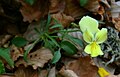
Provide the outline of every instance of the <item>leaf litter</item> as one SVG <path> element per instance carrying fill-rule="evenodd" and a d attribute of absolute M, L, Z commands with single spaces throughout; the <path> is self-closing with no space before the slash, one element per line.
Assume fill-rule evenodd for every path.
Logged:
<path fill-rule="evenodd" d="M 23 0 L 10 0 L 6 1 L 2 0 L 0 2 L 0 20 L 1 18 L 0 24 L 1 22 L 0 29 L 0 47 L 3 48 L 10 48 L 10 52 L 11 58 L 14 62 L 16 66 L 12 69 L 4 59 L 0 57 L 0 58 L 5 65 L 5 69 L 7 69 L 6 73 L 1 75 L 0 76 L 1 77 L 47 77 L 45 76 L 52 77 L 97 77 L 98 75 L 98 69 L 100 66 L 106 70 L 110 73 L 110 75 L 105 77 L 119 77 L 120 71 L 116 68 L 120 68 L 120 57 L 119 50 L 120 52 L 119 46 L 120 46 L 119 42 L 120 38 L 120 12 L 119 5 L 120 1 L 114 0 L 86 0 L 86 4 L 82 3 L 82 0 L 35 0 L 35 1 L 32 5 L 28 3 L 27 3 Z M 96 19 L 100 22 L 100 24 L 99 28 L 106 27 L 108 30 L 108 38 L 105 43 L 101 44 L 101 46 L 104 51 L 104 55 L 97 58 L 96 59 L 100 61 L 100 64 L 95 62 L 94 59 L 89 56 L 83 52 L 84 48 L 79 45 L 76 44 L 76 48 L 78 48 L 78 52 L 75 54 L 71 56 L 65 55 L 63 50 L 60 51 L 61 55 L 60 59 L 56 64 L 52 64 L 51 61 L 53 59 L 53 55 L 54 53 L 51 49 L 47 48 L 42 48 L 43 42 L 41 41 L 35 45 L 32 50 L 28 53 L 27 58 L 28 58 L 27 63 L 23 58 L 25 50 L 24 47 L 31 44 L 35 40 L 39 37 L 36 31 L 35 32 L 35 28 L 40 28 L 41 24 L 39 21 L 44 18 L 47 19 L 46 17 L 49 13 L 50 14 L 52 18 L 57 20 L 64 28 L 65 29 L 69 29 L 74 30 L 74 26 L 70 23 L 75 22 L 73 23 L 78 24 L 78 22 L 81 18 L 82 17 L 87 15 L 92 17 Z M 25 43 L 24 46 L 20 47 L 16 47 L 15 45 L 12 45 L 11 41 L 14 37 L 15 36 L 21 36 L 28 40 L 28 43 Z M 86 44 L 82 39 L 81 33 L 77 32 L 69 33 L 68 34 L 74 37 L 82 40 L 84 44 L 83 46 L 87 45 Z M 65 39 L 61 38 L 55 38 L 59 44 L 60 43 Z M 75 28 L 79 29 L 79 25 L 78 27 L 77 24 Z M 59 49 L 56 46 L 55 50 Z M 111 66 L 108 69 L 107 66 Z M 112 72 L 109 72 L 111 68 Z M 9 74 L 9 70 L 11 74 Z M 49 24 L 52 25 L 53 23 Z M 77 55 L 77 57 L 74 56 Z M 83 4 L 82 6 L 80 5 Z"/>

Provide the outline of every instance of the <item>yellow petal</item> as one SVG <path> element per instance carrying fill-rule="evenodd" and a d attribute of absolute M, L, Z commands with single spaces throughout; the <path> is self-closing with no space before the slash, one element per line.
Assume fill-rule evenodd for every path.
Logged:
<path fill-rule="evenodd" d="M 103 43 L 107 38 L 107 29 L 106 28 L 102 28 L 102 30 L 98 31 L 95 36 L 95 39 L 98 44 Z"/>
<path fill-rule="evenodd" d="M 91 45 L 90 44 L 86 46 L 84 50 L 87 54 L 91 54 Z"/>
<path fill-rule="evenodd" d="M 90 32 L 87 30 L 83 33 L 83 39 L 88 43 L 89 43 L 93 42 L 94 38 L 94 35 Z"/>
<path fill-rule="evenodd" d="M 109 75 L 111 75 L 103 68 L 99 68 L 98 72 L 100 76 L 101 77 L 105 77 Z"/>
<path fill-rule="evenodd" d="M 91 57 L 97 57 L 99 55 L 103 55 L 103 51 L 102 53 L 100 46 L 97 44 L 95 43 L 97 42 L 94 42 L 86 46 L 84 51 L 89 54 L 91 54 Z"/>
<path fill-rule="evenodd" d="M 87 29 L 94 34 L 97 32 L 98 28 L 98 21 L 97 20 L 92 18 L 93 17 L 85 16 L 79 21 L 79 25 L 82 32 L 83 32 Z"/>

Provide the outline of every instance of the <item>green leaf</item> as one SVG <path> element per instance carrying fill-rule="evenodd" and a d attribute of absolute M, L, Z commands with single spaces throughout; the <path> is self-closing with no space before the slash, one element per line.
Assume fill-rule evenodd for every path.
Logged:
<path fill-rule="evenodd" d="M 88 0 L 78 0 L 80 1 L 80 5 L 83 6 L 85 6 L 87 4 Z"/>
<path fill-rule="evenodd" d="M 27 40 L 25 38 L 21 37 L 17 37 L 13 38 L 11 42 L 13 42 L 11 43 L 18 47 L 23 47 L 27 42 Z"/>
<path fill-rule="evenodd" d="M 25 2 L 30 3 L 28 4 L 33 5 L 35 1 L 36 0 L 25 0 Z"/>
<path fill-rule="evenodd" d="M 45 35 L 57 46 L 60 47 L 56 40 L 52 37 L 46 33 Z"/>
<path fill-rule="evenodd" d="M 62 28 L 64 27 L 60 24 L 56 24 L 51 27 L 49 28 L 51 29 L 58 28 Z"/>
<path fill-rule="evenodd" d="M 0 48 L 0 56 L 4 59 L 5 59 L 8 64 L 12 67 L 14 67 L 14 63 L 10 56 L 10 49 L 8 48 Z"/>
<path fill-rule="evenodd" d="M 82 48 L 83 46 L 83 41 L 80 39 L 73 37 L 69 35 L 68 34 L 66 38 L 70 40 L 74 43 L 80 45 Z"/>
<path fill-rule="evenodd" d="M 0 74 L 6 73 L 5 72 L 5 70 L 3 62 L 0 60 Z"/>
<path fill-rule="evenodd" d="M 27 56 L 28 54 L 39 41 L 41 39 L 37 39 L 25 52 L 23 57 L 26 62 L 27 62 Z"/>
<path fill-rule="evenodd" d="M 76 53 L 77 52 L 77 48 L 71 43 L 68 41 L 62 41 L 61 43 L 61 47 L 65 52 L 66 55 L 72 55 Z"/>
<path fill-rule="evenodd" d="M 58 62 L 60 60 L 61 56 L 60 50 L 59 50 L 55 52 L 54 55 L 53 59 L 52 60 L 52 64 L 54 64 Z"/>
<path fill-rule="evenodd" d="M 51 17 L 49 13 L 48 16 L 48 17 L 46 25 L 46 29 L 48 29 L 51 21 Z"/>

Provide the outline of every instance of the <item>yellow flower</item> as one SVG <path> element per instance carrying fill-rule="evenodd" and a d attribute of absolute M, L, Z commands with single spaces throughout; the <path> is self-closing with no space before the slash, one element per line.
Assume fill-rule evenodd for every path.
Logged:
<path fill-rule="evenodd" d="M 88 16 L 87 16 L 85 17 L 84 17 L 80 20 L 79 24 L 82 32 L 83 32 L 83 39 L 89 44 L 85 47 L 84 51 L 88 54 L 91 54 L 91 57 L 95 57 L 99 55 L 103 55 L 103 53 L 99 45 L 100 44 L 104 42 L 107 38 L 107 29 L 106 28 L 102 28 L 100 31 L 98 28 L 98 22 L 94 19 Z"/>
<path fill-rule="evenodd" d="M 105 77 L 111 74 L 108 72 L 103 68 L 99 68 L 98 73 L 100 76 L 101 77 Z"/>

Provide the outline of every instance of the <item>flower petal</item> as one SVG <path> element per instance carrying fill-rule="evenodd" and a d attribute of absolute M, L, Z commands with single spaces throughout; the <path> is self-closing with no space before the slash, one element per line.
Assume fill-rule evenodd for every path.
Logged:
<path fill-rule="evenodd" d="M 105 68 L 100 67 L 98 71 L 98 73 L 100 76 L 101 77 L 106 77 L 111 74 L 104 69 Z"/>
<path fill-rule="evenodd" d="M 91 54 L 91 45 L 90 44 L 86 46 L 84 50 L 87 54 Z"/>
<path fill-rule="evenodd" d="M 94 35 L 90 32 L 87 30 L 83 33 L 83 39 L 88 43 L 89 43 L 93 42 L 94 38 Z"/>
<path fill-rule="evenodd" d="M 91 54 L 91 57 L 97 57 L 99 55 L 103 55 L 103 51 L 102 53 L 100 46 L 94 42 L 86 46 L 84 51 L 89 54 Z"/>
<path fill-rule="evenodd" d="M 83 32 L 87 29 L 94 34 L 95 33 L 97 32 L 98 28 L 98 21 L 94 19 L 93 18 L 88 16 L 85 16 L 80 20 L 79 25 L 82 32 Z"/>
<path fill-rule="evenodd" d="M 103 43 L 107 38 L 107 29 L 106 28 L 102 28 L 102 30 L 98 31 L 95 36 L 95 41 L 96 39 L 97 44 Z"/>

